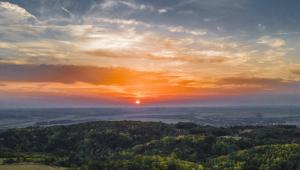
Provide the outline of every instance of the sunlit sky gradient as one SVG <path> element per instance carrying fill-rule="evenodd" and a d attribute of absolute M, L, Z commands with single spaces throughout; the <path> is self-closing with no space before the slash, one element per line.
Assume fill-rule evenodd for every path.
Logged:
<path fill-rule="evenodd" d="M 101 106 L 134 104 L 137 99 L 147 105 L 200 105 L 229 104 L 233 105 L 248 104 L 300 104 L 300 0 L 146 0 L 12 0 L 0 2 L 0 107 L 15 106 L 51 107 L 56 106 Z"/>

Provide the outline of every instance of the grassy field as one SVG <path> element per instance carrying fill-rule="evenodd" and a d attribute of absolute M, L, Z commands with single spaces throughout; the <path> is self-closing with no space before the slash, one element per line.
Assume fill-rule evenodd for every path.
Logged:
<path fill-rule="evenodd" d="M 63 168 L 51 166 L 42 165 L 34 164 L 13 164 L 11 165 L 0 165 L 0 170 L 66 170 L 66 168 Z"/>

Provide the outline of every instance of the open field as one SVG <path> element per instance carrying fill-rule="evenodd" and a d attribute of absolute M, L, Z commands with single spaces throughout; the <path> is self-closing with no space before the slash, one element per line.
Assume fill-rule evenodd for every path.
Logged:
<path fill-rule="evenodd" d="M 56 167 L 54 166 L 50 166 L 34 164 L 13 164 L 11 165 L 0 165 L 0 170 L 67 170 L 64 168 Z"/>

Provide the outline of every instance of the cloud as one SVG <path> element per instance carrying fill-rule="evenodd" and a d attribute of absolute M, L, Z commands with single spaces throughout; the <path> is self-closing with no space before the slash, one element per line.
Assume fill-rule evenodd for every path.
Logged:
<path fill-rule="evenodd" d="M 246 55 L 238 52 L 230 51 L 232 44 L 222 42 L 214 43 L 208 40 L 196 41 L 190 39 L 172 38 L 159 36 L 153 33 L 149 33 L 141 34 L 136 32 L 112 33 L 103 31 L 105 32 L 96 35 L 92 35 L 92 37 L 86 40 L 82 40 L 78 47 L 82 55 L 88 55 L 87 57 L 95 56 L 94 57 L 117 59 L 132 59 L 137 61 L 143 59 L 155 61 L 169 61 L 170 63 L 174 62 L 193 63 L 223 63 L 229 60 L 240 60 Z M 207 48 L 212 50 L 203 50 Z M 224 48 L 224 50 L 218 49 L 219 48 Z"/>
<path fill-rule="evenodd" d="M 205 56 L 205 54 L 193 54 L 180 50 L 187 49 L 188 42 L 184 42 L 185 40 L 171 38 L 166 36 L 162 37 L 153 32 L 139 32 L 129 29 L 114 30 L 90 25 L 47 26 L 42 25 L 36 26 L 24 25 L 20 27 L 13 27 L 14 29 L 7 28 L 4 32 L 11 39 L 6 39 L 13 42 L 0 42 L 0 48 L 9 49 L 9 51 L 6 50 L 5 55 L 15 58 L 17 63 L 27 63 L 40 64 L 45 63 L 49 64 L 64 63 L 60 61 L 65 61 L 67 62 L 72 58 L 71 64 L 78 63 L 78 59 L 85 57 L 86 56 L 77 54 L 88 54 L 88 57 L 94 56 L 118 58 L 132 58 L 139 59 L 144 58 L 154 60 L 172 59 L 165 55 L 169 51 L 174 54 L 173 59 L 174 61 L 195 62 L 219 63 L 225 60 L 222 56 L 207 58 L 201 56 Z M 145 24 L 135 20 L 112 19 L 100 18 L 98 22 L 125 25 L 136 25 Z M 179 28 L 186 32 L 188 31 L 182 27 Z M 194 32 L 189 32 L 192 34 L 197 34 Z M 92 64 L 87 61 L 86 64 Z M 77 53 L 81 51 L 84 53 Z"/>
<path fill-rule="evenodd" d="M 265 31 L 266 30 L 266 26 L 262 24 L 259 24 L 257 25 L 259 30 L 261 31 Z"/>
<path fill-rule="evenodd" d="M 290 32 L 280 31 L 276 34 L 279 35 L 283 36 L 281 35 L 285 36 L 290 35 L 295 35 L 300 34 L 300 32 Z"/>
<path fill-rule="evenodd" d="M 61 7 L 61 8 L 68 16 L 72 18 L 73 17 L 75 16 L 69 11 L 69 10 L 64 7 Z"/>
<path fill-rule="evenodd" d="M 280 47 L 286 45 L 286 41 L 282 39 L 278 38 L 273 38 L 269 36 L 262 36 L 264 37 L 260 37 L 257 41 L 258 44 L 262 44 L 266 45 L 270 47 Z"/>
<path fill-rule="evenodd" d="M 300 69 L 293 69 L 290 71 L 294 74 L 300 75 Z"/>
<path fill-rule="evenodd" d="M 110 18 L 102 18 L 99 17 L 95 18 L 85 18 L 85 20 L 89 22 L 89 21 L 96 22 L 94 21 L 101 23 L 116 24 L 121 25 L 138 26 L 151 27 L 151 25 L 143 22 L 132 19 L 126 19 Z"/>
<path fill-rule="evenodd" d="M 63 65 L 32 65 L 0 64 L 0 81 L 17 82 L 52 82 L 69 84 L 79 82 L 83 82 L 98 85 L 138 85 L 142 83 L 152 82 L 153 83 L 163 80 L 164 82 L 168 77 L 165 75 L 160 73 L 144 72 L 136 71 L 124 68 L 110 68 L 87 66 Z"/>
<path fill-rule="evenodd" d="M 160 13 L 160 14 L 168 12 L 168 9 L 166 9 L 162 8 L 164 9 L 160 9 L 159 8 L 158 13 Z"/>
<path fill-rule="evenodd" d="M 4 42 L 0 42 L 0 49 L 6 49 L 13 48 L 16 46 L 13 44 Z"/>
<path fill-rule="evenodd" d="M 217 18 L 204 18 L 203 21 L 206 22 L 213 22 L 217 21 Z"/>
<path fill-rule="evenodd" d="M 168 31 L 172 33 L 178 33 L 189 34 L 195 36 L 200 36 L 207 35 L 207 31 L 206 30 L 198 29 L 193 29 L 185 28 L 184 26 L 164 25 L 157 25 L 144 22 L 139 20 L 131 19 L 110 18 L 98 17 L 85 17 L 84 20 L 86 23 L 91 24 L 110 24 L 114 26 L 117 26 L 122 27 L 127 26 L 132 29 L 134 29 L 137 27 L 142 27 L 145 29 L 151 29 L 158 30 L 160 29 L 164 31 Z"/>
<path fill-rule="evenodd" d="M 187 29 L 182 26 L 166 26 L 167 30 L 171 32 L 178 33 L 184 33 L 194 35 L 196 36 L 205 35 L 207 34 L 207 32 L 203 30 L 193 30 Z"/>
<path fill-rule="evenodd" d="M 110 9 L 118 7 L 121 5 L 125 6 L 132 9 L 139 10 L 147 10 L 145 9 L 152 10 L 153 8 L 153 7 L 149 5 L 139 4 L 135 3 L 134 1 L 118 0 L 105 0 L 102 4 L 101 2 L 101 7 L 104 9 Z"/>
<path fill-rule="evenodd" d="M 154 11 L 154 7 L 150 5 L 148 5 L 141 3 L 137 3 L 136 1 L 132 0 L 104 0 L 100 2 L 93 3 L 90 8 L 83 16 L 83 18 L 86 17 L 96 17 L 94 18 L 100 17 L 104 17 L 121 16 L 117 18 L 132 18 L 129 16 L 137 15 L 144 12 Z"/>
<path fill-rule="evenodd" d="M 258 85 L 271 87 L 274 86 L 286 83 L 287 82 L 281 79 L 273 78 L 262 78 L 252 77 L 248 78 L 236 77 L 230 77 L 228 78 L 224 78 L 220 80 L 219 81 L 220 84 L 244 85 Z"/>
<path fill-rule="evenodd" d="M 225 57 L 219 56 L 210 57 L 202 55 L 196 56 L 198 55 L 192 54 L 176 54 L 175 52 L 173 55 L 171 51 L 168 55 L 168 52 L 154 53 L 153 53 L 146 51 L 141 51 L 135 50 L 131 51 L 131 50 L 128 51 L 124 50 L 120 51 L 102 50 L 95 50 L 93 51 L 84 51 L 83 54 L 85 54 L 93 56 L 106 58 L 119 59 L 143 59 L 141 58 L 157 61 L 161 61 L 161 62 L 165 61 L 174 62 L 178 61 L 182 62 L 195 63 L 199 64 L 202 63 L 223 63 L 227 60 Z"/>
<path fill-rule="evenodd" d="M 15 4 L 14 4 L 7 2 L 0 2 L 0 24 L 6 25 L 21 24 L 33 24 L 37 22 L 38 21 L 36 17 L 23 8 Z"/>
<path fill-rule="evenodd" d="M 221 39 L 207 39 L 203 37 L 192 38 L 163 36 L 157 34 L 153 32 L 138 32 L 134 30 L 120 31 L 117 32 L 104 30 L 105 31 L 90 32 L 92 33 L 86 35 L 87 39 L 82 38 L 78 45 L 77 49 L 80 51 L 83 56 L 89 57 L 97 57 L 107 59 L 123 59 L 122 61 L 129 59 L 125 62 L 138 63 L 143 59 L 147 59 L 145 64 L 154 64 L 159 65 L 158 63 L 164 64 L 163 61 L 169 61 L 169 63 L 192 64 L 214 63 L 217 64 L 223 63 L 236 65 L 247 61 L 249 57 L 253 55 L 253 51 L 250 50 L 235 42 L 231 42 Z M 174 31 L 181 31 L 182 27 L 176 27 Z"/>

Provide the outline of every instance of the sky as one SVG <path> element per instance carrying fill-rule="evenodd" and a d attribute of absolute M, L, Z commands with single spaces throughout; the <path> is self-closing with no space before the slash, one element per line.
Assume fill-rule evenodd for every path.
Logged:
<path fill-rule="evenodd" d="M 0 107 L 16 107 L 94 106 L 134 105 L 138 99 L 144 105 L 191 105 L 195 106 L 210 105 L 299 105 L 300 97 L 300 0 L 148 0 L 0 0 Z"/>

